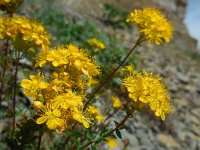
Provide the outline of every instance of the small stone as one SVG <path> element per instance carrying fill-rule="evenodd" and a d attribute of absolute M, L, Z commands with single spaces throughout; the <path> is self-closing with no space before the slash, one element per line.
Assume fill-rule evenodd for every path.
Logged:
<path fill-rule="evenodd" d="M 199 97 L 196 97 L 196 96 L 192 99 L 192 103 L 193 102 L 195 106 L 200 107 L 200 101 Z"/>
<path fill-rule="evenodd" d="M 164 134 L 158 134 L 158 140 L 163 144 L 169 147 L 176 148 L 180 148 L 180 144 L 176 141 L 177 140 L 170 135 Z"/>
<path fill-rule="evenodd" d="M 189 77 L 186 75 L 181 73 L 177 73 L 176 75 L 179 80 L 184 83 L 189 83 Z"/>
<path fill-rule="evenodd" d="M 200 95 L 200 85 L 198 85 L 197 90 L 197 91 Z"/>
<path fill-rule="evenodd" d="M 188 105 L 188 100 L 184 99 L 174 99 L 175 104 L 180 108 L 183 107 L 187 107 Z"/>
<path fill-rule="evenodd" d="M 199 136 L 200 134 L 200 126 L 195 124 L 192 124 L 190 127 L 191 130 L 194 134 Z"/>
<path fill-rule="evenodd" d="M 168 85 L 168 89 L 173 92 L 176 92 L 178 89 L 177 84 L 173 83 L 175 82 L 170 82 Z"/>
<path fill-rule="evenodd" d="M 132 147 L 136 146 L 136 148 L 139 144 L 138 140 L 136 136 L 129 133 L 125 131 L 123 133 L 123 137 L 128 138 L 130 145 L 130 146 L 134 146 Z"/>
<path fill-rule="evenodd" d="M 192 114 L 193 114 L 197 117 L 199 117 L 200 113 L 200 108 L 196 108 L 191 110 Z"/>
<path fill-rule="evenodd" d="M 194 85 L 186 85 L 185 87 L 184 85 L 184 90 L 188 91 L 186 92 L 194 93 L 196 91 L 196 87 L 195 89 Z"/>
<path fill-rule="evenodd" d="M 184 141 L 185 140 L 188 133 L 188 131 L 181 130 L 178 132 L 178 136 L 181 141 Z"/>
<path fill-rule="evenodd" d="M 200 124 L 200 119 L 199 119 L 195 116 L 194 115 L 190 115 L 190 117 L 188 118 L 191 122 L 196 124 Z"/>

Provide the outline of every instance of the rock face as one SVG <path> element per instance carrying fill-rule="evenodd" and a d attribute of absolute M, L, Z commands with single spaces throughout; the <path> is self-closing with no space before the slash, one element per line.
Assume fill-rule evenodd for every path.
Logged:
<path fill-rule="evenodd" d="M 195 52 L 197 44 L 196 40 L 195 40 L 189 36 L 187 29 L 183 23 L 183 21 L 187 4 L 187 0 L 141 0 L 137 1 L 135 0 L 131 1 L 127 0 L 84 0 L 69 0 L 67 1 L 63 0 L 63 10 L 81 19 L 89 18 L 95 20 L 93 16 L 102 17 L 103 9 L 103 3 L 110 3 L 118 7 L 131 11 L 133 8 L 150 7 L 158 8 L 165 13 L 174 26 L 174 37 L 171 43 L 160 46 L 152 46 L 147 45 L 138 49 L 142 60 L 138 67 L 147 69 L 147 71 L 151 71 L 155 73 L 160 73 L 166 82 L 171 92 L 171 97 L 174 107 L 174 113 L 169 116 L 165 122 L 157 120 L 151 115 L 144 115 L 136 113 L 133 119 L 126 123 L 128 130 L 123 130 L 123 137 L 129 139 L 130 144 L 126 149 L 133 150 L 131 149 L 142 150 L 161 150 L 170 149 L 168 150 L 176 149 L 180 150 L 187 149 L 196 150 L 200 149 L 200 69 L 199 65 L 200 61 L 192 58 L 185 52 Z M 125 30 L 112 31 L 109 27 L 110 32 L 117 32 L 117 34 L 125 39 L 124 43 L 131 46 L 133 42 L 126 42 L 129 41 L 133 41 L 133 33 L 130 33 Z M 104 32 L 105 28 L 101 23 L 97 21 Z M 119 120 L 118 116 L 115 117 Z"/>
<path fill-rule="evenodd" d="M 197 48 L 197 41 L 189 36 L 188 31 L 184 23 L 183 22 L 184 17 L 186 12 L 187 0 L 142 0 L 138 1 L 118 0 L 119 1 L 113 0 L 87 0 L 87 2 L 84 0 L 69 0 L 67 1 L 63 0 L 63 2 L 58 4 L 60 5 L 57 7 L 63 7 L 63 11 L 67 13 L 83 19 L 84 17 L 88 17 L 92 16 L 101 17 L 104 11 L 103 4 L 105 3 L 109 3 L 117 7 L 127 10 L 131 11 L 132 9 L 137 8 L 150 7 L 157 8 L 166 14 L 167 18 L 171 21 L 174 27 L 174 39 L 171 44 L 174 48 L 179 49 L 186 51 L 191 51 L 195 52 Z"/>

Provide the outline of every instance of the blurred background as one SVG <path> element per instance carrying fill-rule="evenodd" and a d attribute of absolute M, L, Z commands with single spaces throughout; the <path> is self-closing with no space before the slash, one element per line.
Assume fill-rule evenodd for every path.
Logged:
<path fill-rule="evenodd" d="M 200 20 L 198 19 L 200 16 L 199 5 L 200 7 L 200 0 L 189 0 L 187 5 L 185 19 L 184 21 L 189 31 L 190 35 L 197 39 L 198 41 L 198 50 L 200 53 L 200 30 L 198 30 L 198 28 L 200 25 Z"/>
<path fill-rule="evenodd" d="M 174 34 L 171 42 L 160 46 L 147 44 L 139 48 L 134 56 L 131 56 L 127 64 L 134 64 L 139 71 L 144 68 L 148 71 L 156 73 L 160 73 L 163 77 L 170 91 L 172 102 L 174 106 L 174 113 L 169 116 L 164 123 L 151 114 L 145 115 L 136 111 L 134 118 L 129 120 L 126 124 L 126 130 L 122 130 L 123 140 L 118 140 L 119 145 L 116 149 L 123 149 L 125 143 L 127 145 L 126 149 L 131 150 L 196 150 L 200 150 L 200 61 L 200 57 L 198 53 L 198 39 L 200 42 L 200 8 L 200 0 L 109 0 L 62 0 L 58 1 L 54 0 L 24 0 L 23 6 L 19 9 L 19 14 L 36 18 L 45 25 L 52 35 L 54 44 L 67 44 L 73 42 L 83 47 L 88 38 L 94 37 L 102 41 L 106 44 L 106 49 L 100 52 L 95 53 L 98 62 L 102 67 L 104 73 L 108 73 L 110 68 L 118 64 L 132 46 L 138 35 L 136 27 L 125 22 L 128 13 L 137 8 L 151 7 L 156 8 L 163 12 L 174 26 Z M 119 83 L 119 79 L 114 77 L 112 86 L 115 93 L 123 99 L 123 95 L 120 95 L 117 87 Z M 31 60 L 27 58 L 21 63 L 25 65 L 31 65 Z M 107 89 L 106 93 L 100 95 L 108 98 L 111 94 L 111 90 Z M 21 80 L 25 76 L 23 72 L 17 77 Z M 114 120 L 121 120 L 120 115 L 116 115 Z M 105 145 L 101 149 L 108 149 Z M 100 103 L 103 108 L 104 102 Z"/>

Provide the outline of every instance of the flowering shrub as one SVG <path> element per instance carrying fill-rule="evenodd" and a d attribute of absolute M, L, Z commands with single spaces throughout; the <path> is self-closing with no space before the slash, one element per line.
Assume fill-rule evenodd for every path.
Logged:
<path fill-rule="evenodd" d="M 154 75 L 145 71 L 137 72 L 132 65 L 122 67 L 130 55 L 137 47 L 146 42 L 161 44 L 164 42 L 169 42 L 172 36 L 172 27 L 168 21 L 159 10 L 148 8 L 133 11 L 128 17 L 126 21 L 135 23 L 139 30 L 140 34 L 137 41 L 117 67 L 112 70 L 104 79 L 100 78 L 103 72 L 97 62 L 94 53 L 106 48 L 106 44 L 102 41 L 91 37 L 85 40 L 86 47 L 91 48 L 90 52 L 73 43 L 66 45 L 59 45 L 51 49 L 51 37 L 43 25 L 37 21 L 29 18 L 14 15 L 17 6 L 22 1 L 5 1 L 0 1 L 0 5 L 3 11 L 5 11 L 10 15 L 0 16 L 0 39 L 5 42 L 5 52 L 3 53 L 6 58 L 11 56 L 14 66 L 7 64 L 11 63 L 5 59 L 1 67 L 2 72 L 1 77 L 1 93 L 0 98 L 2 101 L 6 75 L 9 67 L 14 70 L 13 101 L 13 117 L 11 141 L 16 149 L 22 149 L 32 142 L 33 145 L 38 138 L 37 149 L 40 149 L 42 136 L 56 132 L 65 139 L 64 145 L 69 149 L 85 149 L 91 146 L 94 150 L 98 143 L 105 141 L 111 149 L 117 146 L 114 133 L 122 139 L 120 131 L 122 127 L 130 117 L 134 117 L 134 112 L 138 110 L 145 109 L 153 112 L 155 116 L 159 117 L 164 121 L 167 115 L 171 113 L 172 107 L 169 94 L 165 85 L 160 75 Z M 40 70 L 38 73 L 30 74 L 29 79 L 22 79 L 21 84 L 24 96 L 29 97 L 32 101 L 32 106 L 34 114 L 30 115 L 30 119 L 20 123 L 16 127 L 16 121 L 22 121 L 15 118 L 16 114 L 17 84 L 17 77 L 19 69 L 19 62 L 24 56 L 30 48 L 39 50 L 34 59 L 34 67 Z M 103 113 L 97 104 L 98 100 L 97 93 L 104 89 L 103 86 L 111 80 L 118 70 L 123 74 L 121 86 L 123 90 L 129 97 L 126 101 L 122 101 L 119 97 L 113 95 L 110 99 L 113 106 Z M 119 110 L 124 111 L 126 114 L 120 123 L 115 121 L 115 127 L 111 128 L 108 121 Z M 24 134 L 28 127 L 33 127 L 33 131 L 29 133 L 26 140 Z"/>

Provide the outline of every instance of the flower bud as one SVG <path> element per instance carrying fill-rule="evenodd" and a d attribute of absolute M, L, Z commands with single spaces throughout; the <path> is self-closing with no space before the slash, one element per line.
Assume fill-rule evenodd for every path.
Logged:
<path fill-rule="evenodd" d="M 31 48 L 28 49 L 27 52 L 30 53 L 34 54 L 35 53 L 35 49 L 31 47 Z"/>
<path fill-rule="evenodd" d="M 42 108 L 43 106 L 43 104 L 39 101 L 34 101 L 33 105 L 32 103 L 32 108 L 37 110 Z"/>

